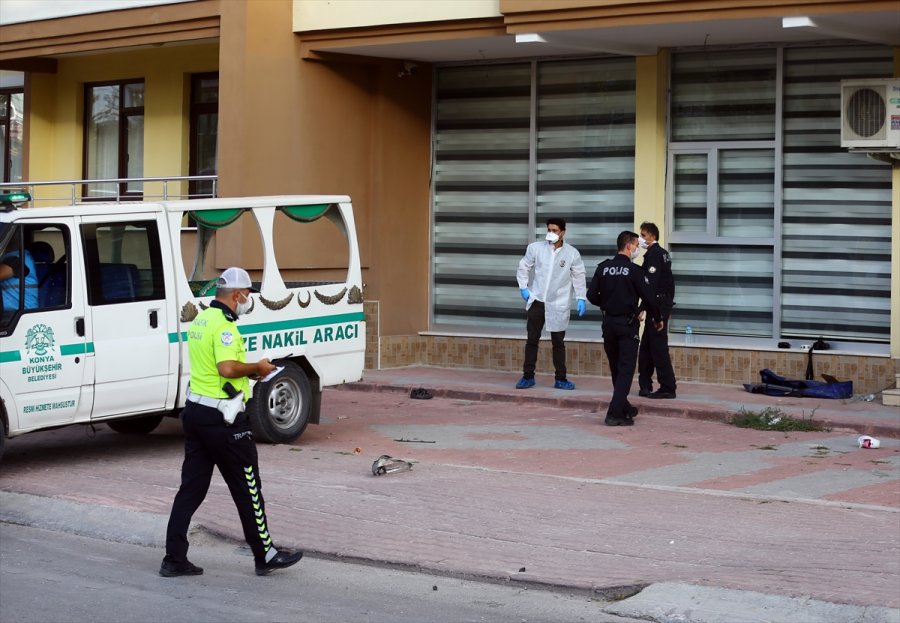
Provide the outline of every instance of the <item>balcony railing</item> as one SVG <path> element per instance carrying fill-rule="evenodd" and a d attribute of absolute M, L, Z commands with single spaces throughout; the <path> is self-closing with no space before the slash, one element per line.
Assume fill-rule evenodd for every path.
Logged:
<path fill-rule="evenodd" d="M 101 201 L 113 202 L 132 201 L 145 201 L 208 198 L 217 196 L 217 175 L 199 175 L 197 176 L 185 176 L 75 180 L 31 181 L 0 183 L 0 193 L 12 191 L 26 191 L 32 196 L 31 205 L 65 205 Z M 110 186 L 108 195 L 82 196 L 85 186 L 95 187 L 105 184 Z M 211 192 L 191 194 L 188 190 L 192 182 L 211 182 Z M 142 189 L 140 193 L 121 192 L 124 187 L 133 187 L 139 183 Z"/>

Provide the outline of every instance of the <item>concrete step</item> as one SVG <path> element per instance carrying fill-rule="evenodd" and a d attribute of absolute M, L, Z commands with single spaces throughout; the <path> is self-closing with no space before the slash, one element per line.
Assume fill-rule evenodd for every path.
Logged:
<path fill-rule="evenodd" d="M 900 388 L 893 389 L 885 390 L 882 393 L 882 400 L 884 405 L 891 406 L 900 406 Z"/>

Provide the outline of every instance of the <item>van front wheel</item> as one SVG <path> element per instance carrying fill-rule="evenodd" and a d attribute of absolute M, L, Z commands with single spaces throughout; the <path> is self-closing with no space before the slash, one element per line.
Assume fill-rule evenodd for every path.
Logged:
<path fill-rule="evenodd" d="M 312 394 L 310 383 L 304 371 L 293 362 L 285 362 L 283 370 L 270 381 L 265 383 L 258 383 L 254 386 L 252 397 L 247 406 L 250 422 L 257 441 L 267 443 L 289 443 L 299 438 L 308 424 L 311 410 Z"/>

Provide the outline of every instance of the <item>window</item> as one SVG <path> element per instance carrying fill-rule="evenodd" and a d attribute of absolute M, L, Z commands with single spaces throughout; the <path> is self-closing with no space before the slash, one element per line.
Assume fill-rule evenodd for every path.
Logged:
<path fill-rule="evenodd" d="M 21 182 L 23 178 L 23 145 L 24 123 L 24 91 L 20 89 L 0 89 L 0 156 L 3 160 L 0 169 L 0 182 Z"/>
<path fill-rule="evenodd" d="M 633 226 L 634 152 L 634 61 L 630 58 L 607 58 L 439 68 L 437 78 L 433 176 L 433 324 L 448 326 L 521 328 L 522 306 L 514 295 L 516 268 L 527 244 L 544 235 L 546 218 L 559 215 L 568 221 L 566 241 L 578 247 L 587 267 L 614 253 L 617 232 Z"/>
<path fill-rule="evenodd" d="M 888 342 L 890 329 L 890 166 L 840 149 L 840 79 L 891 76 L 891 49 L 873 46 L 826 47 L 690 52 L 673 54 L 671 82 L 671 115 L 667 194 L 669 241 L 677 285 L 677 306 L 670 325 L 675 332 L 690 324 L 694 333 L 780 338 L 827 336 L 833 340 Z"/>
<path fill-rule="evenodd" d="M 143 177 L 144 117 L 144 82 L 140 80 L 113 83 L 89 84 L 85 86 L 85 100 L 84 179 L 118 179 Z M 84 184 L 83 198 L 112 199 L 122 196 L 141 197 L 143 190 L 142 182 L 125 181 L 120 183 L 108 182 Z"/>
<path fill-rule="evenodd" d="M 620 232 L 634 227 L 635 82 L 633 58 L 562 61 L 538 63 L 537 114 L 535 235 L 544 237 L 546 218 L 557 216 L 567 219 L 566 241 L 578 248 L 590 276 L 597 263 L 616 253 L 615 239 Z M 523 246 L 519 251 L 519 258 L 524 252 Z"/>
<path fill-rule="evenodd" d="M 32 312 L 69 307 L 69 269 L 68 265 L 69 237 L 69 228 L 59 225 L 32 224 L 27 226 L 0 224 L 0 330 L 10 329 L 21 312 Z M 21 251 L 24 247 L 24 262 Z"/>
<path fill-rule="evenodd" d="M 218 113 L 218 92 L 219 82 L 218 73 L 195 74 L 191 77 L 190 144 L 189 175 L 214 175 L 217 171 L 217 135 Z M 214 180 L 199 180 L 189 182 L 189 194 L 191 198 L 216 197 Z"/>
<path fill-rule="evenodd" d="M 890 334 L 891 268 L 891 165 L 840 148 L 840 80 L 891 77 L 893 68 L 891 48 L 871 46 L 786 49 L 784 53 L 783 204 L 781 236 L 780 323 L 783 337 L 817 337 L 822 335 L 840 339 L 888 343 Z"/>
<path fill-rule="evenodd" d="M 155 221 L 137 221 L 102 224 L 86 224 L 81 227 L 87 271 L 89 305 L 101 305 L 160 299 L 164 299 L 164 281 L 157 225 Z"/>
<path fill-rule="evenodd" d="M 494 325 L 521 319 L 521 310 L 511 308 L 500 288 L 515 284 L 515 267 L 529 239 L 529 166 L 531 67 L 529 63 L 506 65 L 447 68 L 439 70 L 437 80 L 437 114 L 434 133 L 434 283 L 434 323 Z"/>

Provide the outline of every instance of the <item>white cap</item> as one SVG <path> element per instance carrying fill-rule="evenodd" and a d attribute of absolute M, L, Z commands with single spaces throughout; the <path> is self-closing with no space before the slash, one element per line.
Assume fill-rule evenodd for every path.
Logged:
<path fill-rule="evenodd" d="M 217 288 L 234 289 L 249 289 L 252 291 L 257 291 L 253 287 L 249 274 L 243 269 L 238 267 L 230 267 L 223 272 L 216 282 Z"/>

